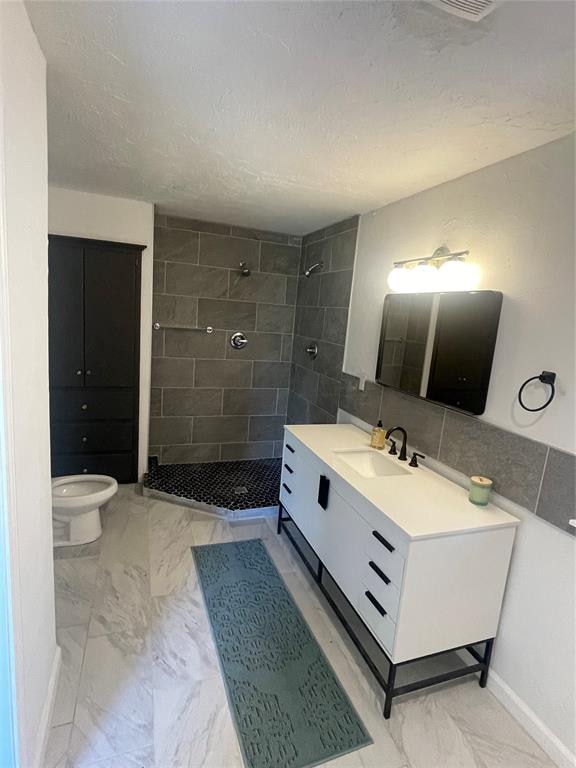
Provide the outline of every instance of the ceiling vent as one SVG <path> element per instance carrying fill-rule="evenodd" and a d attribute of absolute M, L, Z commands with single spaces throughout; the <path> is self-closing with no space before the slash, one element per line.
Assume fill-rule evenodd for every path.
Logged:
<path fill-rule="evenodd" d="M 500 0 L 425 0 L 430 4 L 441 9 L 450 14 L 475 22 L 479 21 L 495 10 L 498 5 Z"/>

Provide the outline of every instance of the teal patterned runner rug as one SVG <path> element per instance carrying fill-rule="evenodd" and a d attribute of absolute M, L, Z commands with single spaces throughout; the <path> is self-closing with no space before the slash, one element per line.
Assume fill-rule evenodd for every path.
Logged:
<path fill-rule="evenodd" d="M 309 768 L 372 743 L 370 737 L 277 571 L 260 539 L 192 547 L 201 585 L 219 656 L 234 719 L 247 768 Z"/>

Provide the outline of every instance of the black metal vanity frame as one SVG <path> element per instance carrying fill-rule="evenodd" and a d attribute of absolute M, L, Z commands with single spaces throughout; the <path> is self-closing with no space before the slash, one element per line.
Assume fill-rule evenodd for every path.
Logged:
<path fill-rule="evenodd" d="M 323 583 L 323 573 L 327 572 L 347 605 L 365 629 L 373 636 L 369 628 L 348 600 L 300 529 L 279 501 L 277 532 L 279 536 L 283 530 L 303 561 L 322 593 L 341 622 L 355 645 L 386 694 L 383 715 L 386 720 L 390 718 L 393 699 L 399 696 L 480 672 L 479 684 L 482 688 L 486 687 L 493 646 L 494 638 L 479 640 L 471 644 L 460 646 L 395 664 L 391 660 L 378 641 L 374 638 L 389 664 L 388 677 L 385 679 L 349 623 Z M 399 686 L 396 685 L 396 673 L 398 668 L 412 663 L 465 649 L 476 662 L 447 672 Z M 290 521 L 296 528 L 315 556 L 319 564 L 317 570 L 313 568 L 286 525 Z M 484 652 L 480 653 L 474 646 L 484 644 Z"/>

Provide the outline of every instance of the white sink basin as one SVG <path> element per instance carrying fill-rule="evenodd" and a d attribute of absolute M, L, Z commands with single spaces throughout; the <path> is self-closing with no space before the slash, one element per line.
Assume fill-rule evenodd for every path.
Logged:
<path fill-rule="evenodd" d="M 371 478 L 411 474 L 395 459 L 391 459 L 376 450 L 358 449 L 354 450 L 344 450 L 334 451 L 334 455 L 364 477 Z"/>

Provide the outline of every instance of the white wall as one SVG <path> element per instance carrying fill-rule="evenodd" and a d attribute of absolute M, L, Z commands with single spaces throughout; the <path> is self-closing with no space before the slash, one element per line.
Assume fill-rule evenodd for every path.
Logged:
<path fill-rule="evenodd" d="M 454 250 L 469 249 L 482 270 L 481 288 L 497 289 L 505 294 L 485 419 L 501 427 L 573 452 L 575 448 L 574 199 L 574 137 L 568 137 L 361 216 L 344 367 L 348 373 L 374 379 L 384 294 L 389 292 L 385 283 L 393 261 L 430 254 L 442 243 Z M 570 765 L 576 752 L 575 665 L 575 577 L 576 547 L 574 538 L 523 510 L 512 510 L 523 519 L 517 538 L 493 665 L 489 686 L 561 765 Z M 515 403 L 516 391 L 524 379 L 545 369 L 558 371 L 557 397 L 551 407 L 539 415 L 521 412 Z"/>
<path fill-rule="evenodd" d="M 49 187 L 49 216 L 48 223 L 49 233 L 147 245 L 142 256 L 141 306 L 139 437 L 139 476 L 146 472 L 147 464 L 150 394 L 152 326 L 152 290 L 154 222 L 154 206 L 149 203 L 89 193 Z"/>
<path fill-rule="evenodd" d="M 47 149 L 45 63 L 22 2 L 0 3 L 0 91 L 1 123 L 0 167 L 3 171 L 0 206 L 0 330 L 1 378 L 3 411 L 0 415 L 0 426 L 5 440 L 2 471 L 7 498 L 15 644 L 16 680 L 20 760 L 21 768 L 39 768 L 50 715 L 59 657 L 55 636 L 51 510 L 48 374 L 47 220 Z"/>
<path fill-rule="evenodd" d="M 344 363 L 344 371 L 374 380 L 384 294 L 389 293 L 386 282 L 393 261 L 428 255 L 444 243 L 454 250 L 471 249 L 470 259 L 481 267 L 482 276 L 479 288 L 501 290 L 504 298 L 486 411 L 481 418 L 507 429 L 572 452 L 575 448 L 574 240 L 574 136 L 570 136 L 361 216 Z M 520 383 L 545 369 L 558 372 L 557 393 L 553 406 L 538 414 L 524 412 L 515 400 Z"/>

